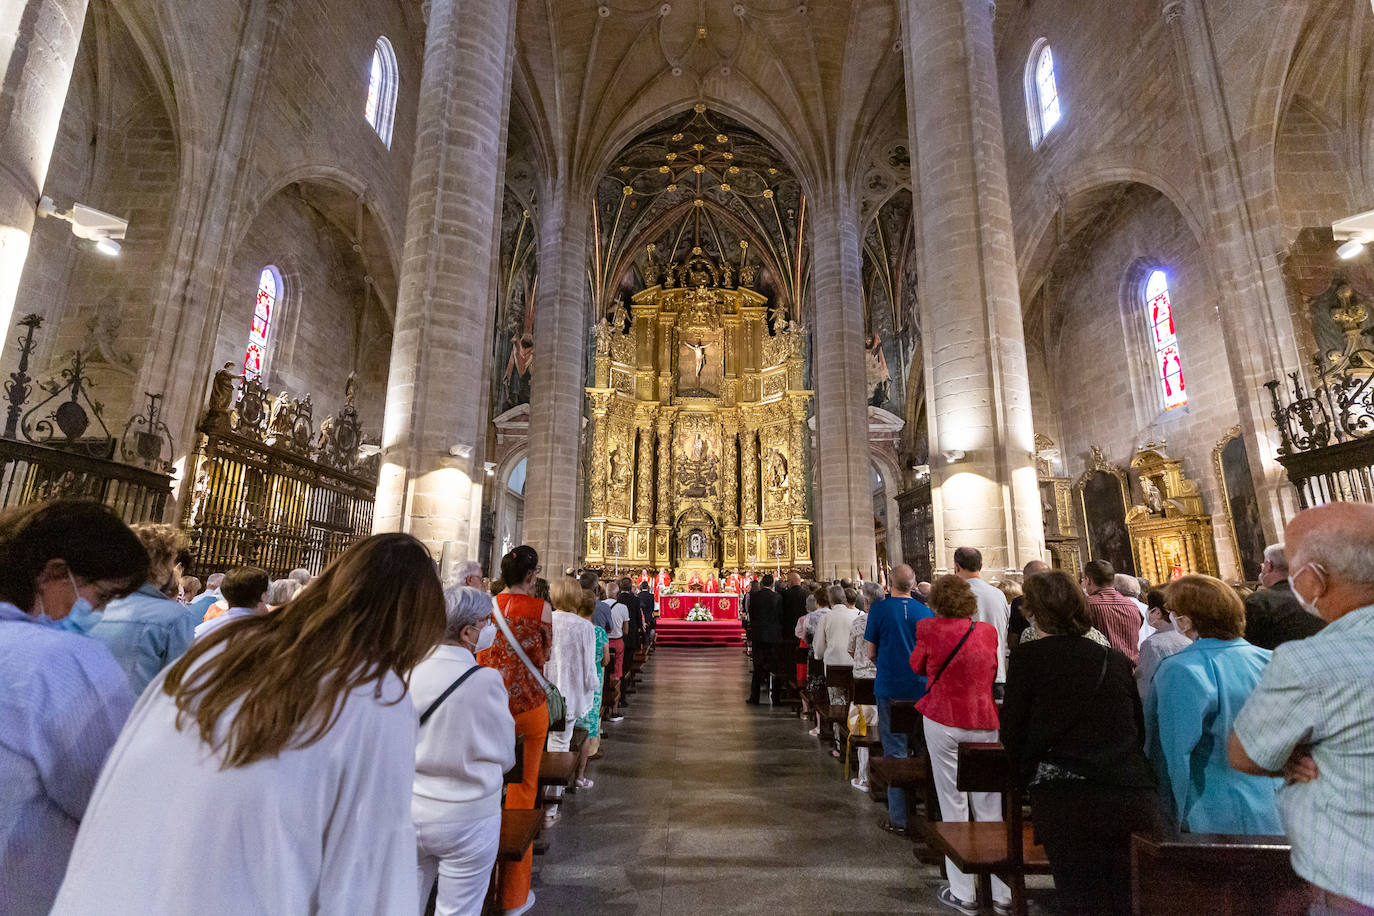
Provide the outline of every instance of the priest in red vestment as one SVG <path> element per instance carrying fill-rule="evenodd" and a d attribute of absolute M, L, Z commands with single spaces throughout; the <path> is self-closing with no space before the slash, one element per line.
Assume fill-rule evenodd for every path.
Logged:
<path fill-rule="evenodd" d="M 742 597 L 745 587 L 743 579 L 737 570 L 732 570 L 727 581 L 727 591 L 731 592 Z"/>
<path fill-rule="evenodd" d="M 666 567 L 661 567 L 655 580 L 654 591 L 656 601 L 660 599 L 662 595 L 670 586 L 671 580 Z"/>
<path fill-rule="evenodd" d="M 719 581 L 715 575 L 711 574 L 706 577 L 704 591 L 709 594 L 714 594 L 718 593 L 720 589 L 719 585 Z"/>

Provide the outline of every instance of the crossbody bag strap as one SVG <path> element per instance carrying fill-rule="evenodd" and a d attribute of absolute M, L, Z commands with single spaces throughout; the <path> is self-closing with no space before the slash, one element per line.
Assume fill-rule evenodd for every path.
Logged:
<path fill-rule="evenodd" d="M 419 725 L 424 726 L 441 704 L 466 680 L 483 666 L 475 664 L 458 678 L 436 699 L 430 705 L 420 717 Z"/>
<path fill-rule="evenodd" d="M 942 663 L 938 669 L 935 675 L 929 682 L 927 688 L 927 692 L 930 692 L 955 656 L 965 643 L 974 630 L 976 625 L 976 621 L 971 621 L 968 629 L 963 635 L 953 650 Z"/>
<path fill-rule="evenodd" d="M 507 640 L 510 646 L 540 685 L 547 691 L 549 687 L 549 683 L 545 677 L 531 661 L 510 629 L 499 607 L 494 609 L 494 615 L 498 626 Z"/>

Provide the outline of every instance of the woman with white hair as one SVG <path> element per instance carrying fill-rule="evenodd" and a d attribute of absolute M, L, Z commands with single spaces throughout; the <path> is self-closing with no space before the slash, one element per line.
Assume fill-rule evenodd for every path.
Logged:
<path fill-rule="evenodd" d="M 480 915 L 499 844 L 503 775 L 515 762 L 515 726 L 501 672 L 477 665 L 474 654 L 480 645 L 490 644 L 492 598 L 479 589 L 454 585 L 444 591 L 447 623 L 444 641 L 412 672 L 410 696 L 420 717 L 411 812 L 417 831 L 419 888 L 422 913 L 437 873 L 438 887 L 436 916 Z"/>

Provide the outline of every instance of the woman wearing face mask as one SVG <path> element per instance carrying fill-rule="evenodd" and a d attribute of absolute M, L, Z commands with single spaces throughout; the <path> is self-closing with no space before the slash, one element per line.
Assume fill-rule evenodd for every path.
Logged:
<path fill-rule="evenodd" d="M 491 598 L 483 590 L 455 585 L 444 592 L 447 622 L 444 642 L 412 671 L 410 696 L 421 719 L 416 750 L 416 769 L 411 810 L 417 831 L 420 899 L 422 913 L 437 874 L 438 886 L 436 916 L 479 915 L 499 844 L 503 774 L 514 765 L 515 727 L 501 673 L 478 665 L 473 653 L 496 629 L 491 620 Z"/>
<path fill-rule="evenodd" d="M 159 672 L 181 656 L 192 643 L 196 622 L 192 614 L 177 601 L 167 598 L 165 593 L 175 574 L 177 554 L 185 545 L 185 535 L 169 524 L 139 523 L 132 528 L 149 556 L 149 579 L 130 595 L 110 602 L 102 617 L 88 630 L 91 636 L 104 642 L 124 670 L 134 692 L 139 695 Z"/>
<path fill-rule="evenodd" d="M 1155 672 L 1162 660 L 1189 646 L 1192 640 L 1175 628 L 1165 607 L 1164 591 L 1152 590 L 1147 594 L 1147 621 L 1154 631 L 1140 646 L 1139 662 L 1136 671 L 1137 684 L 1142 700 L 1146 698 Z"/>
<path fill-rule="evenodd" d="M 1156 771 L 1166 809 L 1172 813 L 1176 828 L 1194 833 L 1279 834 L 1283 832 L 1275 803 L 1279 779 L 1248 775 L 1230 767 L 1225 746 L 1234 720 L 1254 689 L 1272 653 L 1244 641 L 1245 609 L 1238 595 L 1222 581 L 1209 576 L 1187 574 L 1165 589 L 1166 606 L 1177 630 L 1195 642 L 1159 663 L 1145 701 L 1146 751 Z"/>
<path fill-rule="evenodd" d="M 111 510 L 95 503 L 61 502 L 29 506 L 0 516 L 0 736 L 0 882 L 0 910 L 16 913 L 46 913 L 51 908 L 98 774 L 136 700 L 122 672 L 102 643 L 52 625 L 66 619 L 74 609 L 79 614 L 96 612 L 113 597 L 127 593 L 147 578 L 147 556 L 136 537 Z"/>

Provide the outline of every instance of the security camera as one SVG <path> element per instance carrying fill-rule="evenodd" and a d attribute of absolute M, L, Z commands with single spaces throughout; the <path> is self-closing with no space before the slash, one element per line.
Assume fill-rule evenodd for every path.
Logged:
<path fill-rule="evenodd" d="M 74 236 L 83 239 L 93 241 L 97 250 L 108 256 L 118 255 L 121 249 L 118 241 L 125 238 L 128 226 L 128 221 L 80 203 L 74 203 L 70 210 L 59 210 L 51 197 L 45 195 L 40 199 L 37 210 L 39 216 L 56 218 L 71 223 Z"/>

